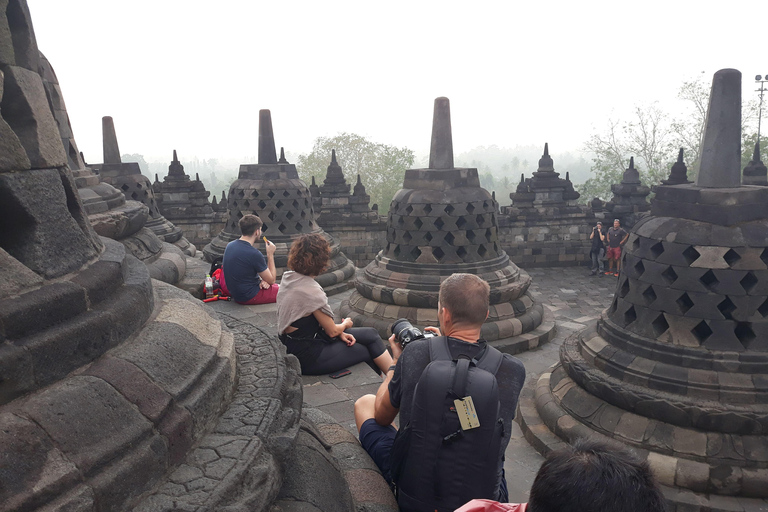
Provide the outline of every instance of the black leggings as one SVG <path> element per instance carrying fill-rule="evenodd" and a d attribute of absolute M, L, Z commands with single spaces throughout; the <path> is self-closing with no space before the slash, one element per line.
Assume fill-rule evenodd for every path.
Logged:
<path fill-rule="evenodd" d="M 347 328 L 345 332 L 354 335 L 356 342 L 351 348 L 338 338 L 334 342 L 326 343 L 316 339 L 309 342 L 323 345 L 316 357 L 311 358 L 298 356 L 300 361 L 303 375 L 320 375 L 332 373 L 341 369 L 363 362 L 369 365 L 377 374 L 382 373 L 373 360 L 383 354 L 386 349 L 376 330 L 369 327 Z"/>

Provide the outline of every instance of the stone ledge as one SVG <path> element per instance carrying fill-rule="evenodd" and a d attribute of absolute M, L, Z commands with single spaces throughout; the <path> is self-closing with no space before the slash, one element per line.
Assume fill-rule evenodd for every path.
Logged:
<path fill-rule="evenodd" d="M 269 334 L 258 328 L 222 314 L 227 325 L 234 333 L 239 381 L 232 401 L 213 429 L 186 458 L 184 463 L 170 474 L 167 481 L 144 498 L 133 510 L 142 512 L 173 510 L 203 511 L 229 509 L 247 509 L 255 512 L 265 510 L 276 497 L 282 485 L 286 458 L 293 449 L 298 434 L 302 397 L 299 363 L 293 356 L 287 356 L 281 344 Z"/>
<path fill-rule="evenodd" d="M 177 464 L 199 434 L 209 428 L 210 417 L 218 415 L 221 405 L 229 401 L 234 383 L 234 348 L 218 319 L 211 317 L 185 293 L 162 283 L 154 282 L 156 316 L 127 340 L 91 365 L 82 367 L 58 382 L 0 407 L 0 419 L 6 428 L 0 429 L 0 465 L 13 470 L 0 474 L 0 509 L 10 502 L 12 510 L 44 507 L 53 510 L 123 510 L 144 491 L 152 487 L 173 465 Z M 171 337 L 153 337 L 153 330 L 164 325 L 176 325 L 179 330 Z M 186 365 L 162 364 L 168 351 L 184 355 Z M 176 322 L 189 317 L 197 318 L 199 323 L 213 323 L 214 327 L 206 332 L 190 321 L 182 328 Z M 150 368 L 143 361 L 159 361 L 159 367 Z M 139 353 L 142 357 L 121 357 Z"/>
<path fill-rule="evenodd" d="M 560 364 L 550 366 L 550 371 L 541 375 L 536 385 L 527 385 L 521 393 L 516 420 L 520 425 L 526 440 L 538 451 L 545 456 L 580 437 L 587 436 L 611 441 L 604 435 L 589 429 L 570 417 L 554 403 L 555 397 L 549 392 L 552 373 Z M 681 459 L 643 450 L 634 450 L 637 455 L 647 460 L 660 483 L 670 511 L 681 512 L 747 512 L 765 510 L 768 505 L 768 500 L 763 499 L 713 495 L 672 486 L 683 483 L 688 479 L 686 466 L 677 464 Z M 564 438 L 554 434 L 548 423 L 554 420 Z M 549 420 L 545 421 L 539 413 L 554 414 Z"/>

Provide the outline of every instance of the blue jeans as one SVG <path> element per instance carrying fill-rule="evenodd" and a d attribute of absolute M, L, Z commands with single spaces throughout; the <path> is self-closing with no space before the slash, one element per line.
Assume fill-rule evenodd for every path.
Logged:
<path fill-rule="evenodd" d="M 596 252 L 591 250 L 590 255 L 592 262 L 591 271 L 598 271 L 602 273 L 604 270 L 604 263 L 605 249 L 601 248 Z"/>

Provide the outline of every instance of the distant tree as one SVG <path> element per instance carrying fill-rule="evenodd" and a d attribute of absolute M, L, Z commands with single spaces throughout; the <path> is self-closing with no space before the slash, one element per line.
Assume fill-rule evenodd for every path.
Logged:
<path fill-rule="evenodd" d="M 646 106 L 636 106 L 633 117 L 630 121 L 609 120 L 607 128 L 601 133 L 593 134 L 585 144 L 585 148 L 593 154 L 592 175 L 583 185 L 577 187 L 586 201 L 594 197 L 611 199 L 610 184 L 619 183 L 630 156 L 635 156 L 635 165 L 640 170 L 642 182 L 649 186 L 657 184 L 668 176 L 669 170 L 676 159 L 679 148 L 683 148 L 689 179 L 694 181 L 698 173 L 701 154 L 701 144 L 706 121 L 710 90 L 703 78 L 683 82 L 678 92 L 678 98 L 684 101 L 686 110 L 680 118 L 671 119 L 656 103 Z M 753 128 L 757 115 L 757 102 L 753 99 L 746 99 L 742 105 L 742 169 L 751 159 L 756 137 Z"/>
<path fill-rule="evenodd" d="M 402 187 L 405 170 L 412 166 L 415 156 L 412 150 L 373 142 L 360 135 L 346 132 L 332 137 L 318 137 L 315 141 L 313 149 L 309 154 L 298 156 L 297 169 L 301 178 L 309 185 L 313 176 L 319 186 L 323 183 L 331 157 L 331 152 L 335 148 L 338 163 L 342 168 L 347 182 L 353 185 L 356 181 L 356 174 L 360 174 L 367 192 L 371 197 L 371 202 L 379 205 L 380 214 L 386 214 L 394 194 Z"/>
<path fill-rule="evenodd" d="M 121 155 L 121 162 L 134 162 L 138 163 L 142 173 L 146 176 L 152 181 L 154 180 L 154 176 L 150 174 L 149 166 L 146 161 L 143 155 L 139 154 L 125 154 Z"/>
<path fill-rule="evenodd" d="M 511 163 L 511 168 L 513 172 L 519 171 L 520 167 L 520 161 L 519 157 L 516 156 L 512 158 Z"/>
<path fill-rule="evenodd" d="M 479 175 L 480 186 L 488 190 L 494 190 L 496 186 L 494 177 L 491 172 L 486 172 Z"/>

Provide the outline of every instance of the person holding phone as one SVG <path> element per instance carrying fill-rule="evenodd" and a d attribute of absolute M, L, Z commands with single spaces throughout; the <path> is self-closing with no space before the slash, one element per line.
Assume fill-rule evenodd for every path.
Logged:
<path fill-rule="evenodd" d="M 346 318 L 339 324 L 334 323 L 334 315 L 324 291 L 314 278 L 321 274 L 329 262 L 331 250 L 328 241 L 320 234 L 306 234 L 293 241 L 289 252 L 287 265 L 290 270 L 284 273 L 277 296 L 278 334 L 288 353 L 298 357 L 304 375 L 317 375 L 328 374 L 364 361 L 378 374 L 386 373 L 392 364 L 392 360 L 376 330 L 369 327 L 354 328 L 351 318 Z"/>
<path fill-rule="evenodd" d="M 233 298 L 237 303 L 247 305 L 275 303 L 279 287 L 275 282 L 276 278 L 276 270 L 274 258 L 276 247 L 273 243 L 265 240 L 266 246 L 265 250 L 267 255 L 266 260 L 259 249 L 254 246 L 261 235 L 262 221 L 257 215 L 246 214 L 239 221 L 239 227 L 241 231 L 241 237 L 229 243 L 225 249 L 222 262 L 222 276 L 220 283 L 222 291 Z"/>
<path fill-rule="evenodd" d="M 590 256 L 592 264 L 590 276 L 597 275 L 602 278 L 604 270 L 605 242 L 606 233 L 603 229 L 602 222 L 598 221 L 590 234 L 591 245 Z"/>

